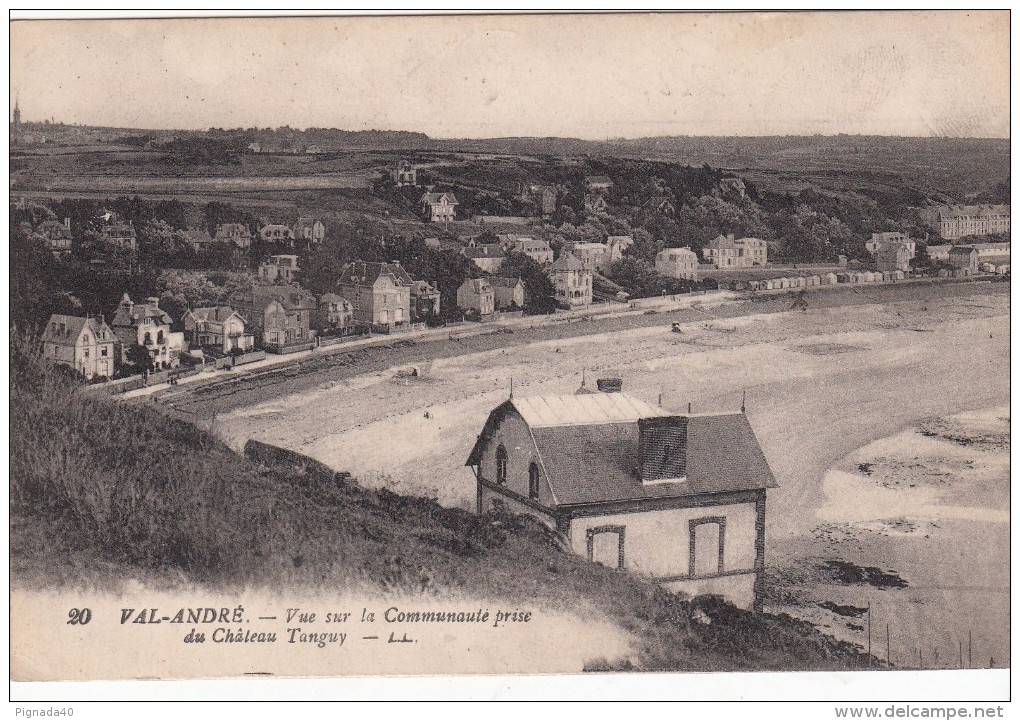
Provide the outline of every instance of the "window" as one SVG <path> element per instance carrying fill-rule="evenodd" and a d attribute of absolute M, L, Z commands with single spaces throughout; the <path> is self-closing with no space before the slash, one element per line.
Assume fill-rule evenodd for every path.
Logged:
<path fill-rule="evenodd" d="M 508 455 L 503 445 L 501 443 L 496 450 L 496 480 L 498 485 L 506 485 L 507 479 L 507 475 Z"/>
<path fill-rule="evenodd" d="M 625 526 L 599 526 L 587 530 L 587 550 L 588 560 L 615 569 L 624 567 L 624 548 Z"/>
<path fill-rule="evenodd" d="M 723 516 L 693 519 L 689 522 L 690 534 L 689 563 L 689 575 L 693 577 L 702 577 L 718 575 L 724 572 L 725 527 L 727 522 Z"/>
<path fill-rule="evenodd" d="M 538 465 L 533 461 L 529 466 L 529 497 L 533 500 L 539 500 L 539 470 Z"/>

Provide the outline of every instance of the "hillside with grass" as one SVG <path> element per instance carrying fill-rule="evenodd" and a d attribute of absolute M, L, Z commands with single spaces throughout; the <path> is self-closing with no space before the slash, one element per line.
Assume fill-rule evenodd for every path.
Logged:
<path fill-rule="evenodd" d="M 86 393 L 74 380 L 47 367 L 33 338 L 14 334 L 11 363 L 10 560 L 14 588 L 116 590 L 128 581 L 168 589 L 191 583 L 225 590 L 352 591 L 386 597 L 398 594 L 436 599 L 471 596 L 556 609 L 583 619 L 597 617 L 614 623 L 633 638 L 634 656 L 625 662 L 592 660 L 589 669 L 687 670 L 836 669 L 867 668 L 867 659 L 857 648 L 819 633 L 813 626 L 787 616 L 744 612 L 715 597 L 684 599 L 632 575 L 592 564 L 563 550 L 554 533 L 522 517 L 483 517 L 440 506 L 432 500 L 361 488 L 354 480 L 299 457 L 282 455 L 265 446 L 249 458 L 237 456 L 210 432 L 143 405 L 133 405 Z"/>

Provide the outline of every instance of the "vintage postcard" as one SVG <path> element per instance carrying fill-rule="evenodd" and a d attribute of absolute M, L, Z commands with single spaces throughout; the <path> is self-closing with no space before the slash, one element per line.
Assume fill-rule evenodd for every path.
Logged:
<path fill-rule="evenodd" d="M 18 681 L 769 671 L 912 672 L 1010 668 L 1010 96 L 1008 11 L 941 12 L 693 13 L 14 19 L 10 24 L 9 227 L 11 680 Z"/>

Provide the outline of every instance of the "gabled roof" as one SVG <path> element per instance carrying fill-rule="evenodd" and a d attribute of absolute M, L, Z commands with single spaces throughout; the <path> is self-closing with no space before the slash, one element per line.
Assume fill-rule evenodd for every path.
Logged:
<path fill-rule="evenodd" d="M 209 234 L 205 229 L 187 229 L 182 232 L 182 237 L 184 241 L 190 244 L 210 244 L 218 241 L 211 236 Z"/>
<path fill-rule="evenodd" d="M 491 285 L 495 287 L 514 288 L 523 283 L 522 279 L 519 277 L 515 277 L 489 276 L 488 279 Z"/>
<path fill-rule="evenodd" d="M 956 254 L 958 255 L 963 254 L 969 255 L 978 251 L 976 247 L 968 245 L 955 245 L 950 248 L 949 252 L 951 255 Z"/>
<path fill-rule="evenodd" d="M 91 317 L 87 318 L 57 314 L 52 314 L 42 336 L 42 341 L 62 345 L 73 346 L 85 328 L 89 327 L 97 336 L 101 338 L 101 331 L 105 328 L 109 333 L 108 341 L 113 341 L 112 331 L 98 318 Z M 53 331 L 53 323 L 59 327 L 62 322 L 66 330 L 63 334 L 59 330 Z"/>
<path fill-rule="evenodd" d="M 411 285 L 414 281 L 404 268 L 398 263 L 394 263 L 359 261 L 355 261 L 345 265 L 341 272 L 339 280 L 339 284 L 347 284 L 371 286 L 378 280 L 381 275 L 390 275 L 396 285 Z"/>
<path fill-rule="evenodd" d="M 738 246 L 736 242 L 733 238 L 721 234 L 704 245 L 706 246 L 704 247 L 716 249 L 734 249 Z"/>
<path fill-rule="evenodd" d="M 467 465 L 477 465 L 487 445 L 507 414 L 516 412 L 528 424 L 557 505 L 583 505 L 661 497 L 676 497 L 771 488 L 777 485 L 746 415 L 742 413 L 680 416 L 686 423 L 686 477 L 680 482 L 644 484 L 639 477 L 639 418 L 668 417 L 669 412 L 620 393 L 593 393 L 549 398 L 509 399 L 492 412 L 467 461 Z M 584 416 L 591 416 L 593 420 L 586 422 Z"/>
<path fill-rule="evenodd" d="M 698 260 L 698 255 L 688 246 L 680 248 L 665 248 L 657 254 L 656 258 L 664 258 L 670 257 L 687 256 L 696 263 Z"/>
<path fill-rule="evenodd" d="M 498 259 L 506 257 L 503 250 L 498 244 L 484 244 L 474 247 L 466 247 L 462 248 L 461 252 L 466 258 L 471 259 L 491 258 Z"/>
<path fill-rule="evenodd" d="M 63 238 L 72 238 L 71 230 L 62 223 L 55 220 L 48 220 L 43 222 L 38 226 L 37 231 L 52 239 Z"/>
<path fill-rule="evenodd" d="M 468 286 L 472 292 L 479 295 L 483 293 L 493 293 L 493 288 L 486 278 L 482 278 L 472 279 L 468 278 L 462 283 L 461 288 Z"/>
<path fill-rule="evenodd" d="M 454 194 L 450 192 L 446 192 L 436 193 L 426 192 L 422 197 L 420 202 L 431 204 L 437 204 L 441 203 L 445 197 L 447 205 L 455 205 L 459 204 Z"/>
<path fill-rule="evenodd" d="M 324 293 L 319 298 L 319 305 L 322 306 L 331 303 L 350 304 L 350 301 L 341 295 L 334 293 Z"/>
<path fill-rule="evenodd" d="M 321 222 L 317 219 L 312 217 L 299 217 L 295 222 L 293 226 L 294 231 L 296 232 L 304 229 L 313 227 L 316 222 Z"/>
<path fill-rule="evenodd" d="M 583 263 L 570 252 L 565 252 L 553 263 L 549 267 L 549 271 L 583 271 L 586 267 Z"/>
<path fill-rule="evenodd" d="M 244 303 L 249 302 L 258 309 L 263 311 L 274 301 L 280 302 L 286 310 L 305 309 L 315 308 L 315 297 L 309 292 L 296 283 L 285 285 L 254 285 L 250 290 L 238 292 L 231 296 L 232 302 L 236 299 Z"/>
<path fill-rule="evenodd" d="M 412 294 L 419 297 L 421 296 L 438 295 L 441 293 L 436 286 L 424 280 L 412 280 L 410 284 Z"/>
<path fill-rule="evenodd" d="M 173 321 L 167 312 L 154 305 L 146 303 L 139 303 L 131 304 L 129 296 L 125 293 L 120 304 L 115 312 L 111 326 L 116 327 L 136 327 L 146 319 L 153 318 L 163 325 L 170 325 Z"/>
<path fill-rule="evenodd" d="M 216 307 L 203 307 L 192 309 L 190 312 L 196 321 L 201 321 L 223 322 L 236 313 L 231 306 L 218 306 Z"/>

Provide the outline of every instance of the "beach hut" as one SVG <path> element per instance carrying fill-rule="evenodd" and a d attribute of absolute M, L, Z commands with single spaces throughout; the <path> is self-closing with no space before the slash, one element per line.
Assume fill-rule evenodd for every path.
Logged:
<path fill-rule="evenodd" d="M 861 282 L 870 283 L 875 282 L 875 274 L 870 271 L 865 271 L 862 275 Z"/>
<path fill-rule="evenodd" d="M 821 284 L 826 285 L 832 285 L 838 283 L 838 276 L 834 272 L 830 272 L 821 276 Z"/>
<path fill-rule="evenodd" d="M 897 270 L 892 272 L 893 280 L 897 281 L 905 279 L 905 272 L 901 270 Z"/>

